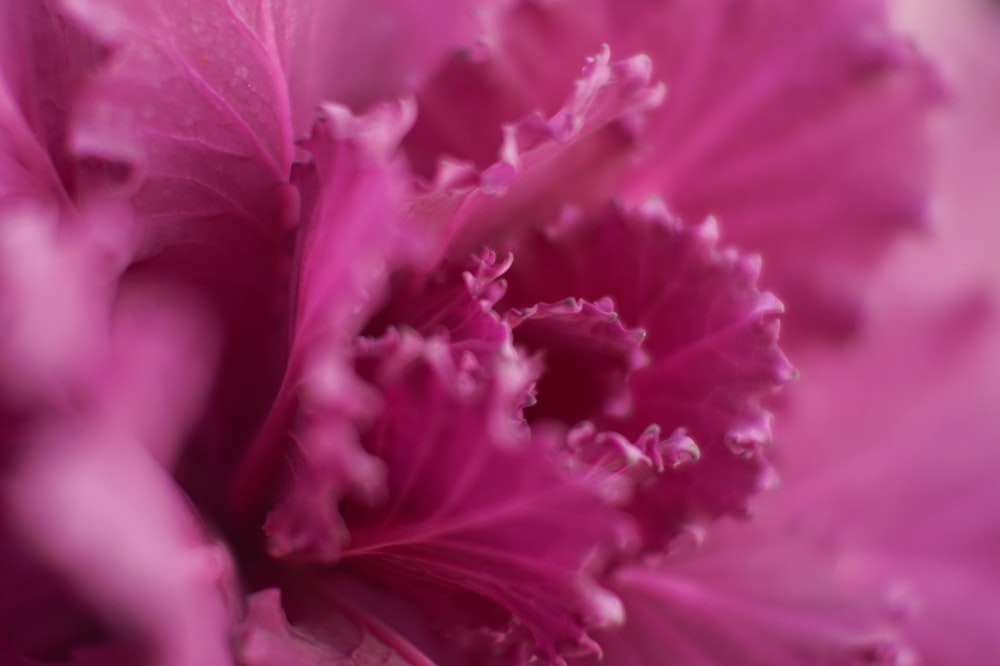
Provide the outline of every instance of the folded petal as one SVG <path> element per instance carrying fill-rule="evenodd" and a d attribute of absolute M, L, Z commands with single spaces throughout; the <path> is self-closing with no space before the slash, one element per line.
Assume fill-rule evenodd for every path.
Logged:
<path fill-rule="evenodd" d="M 623 599 L 627 621 L 623 628 L 597 633 L 606 663 L 627 666 L 666 663 L 678 666 L 726 666 L 737 663 L 749 666 L 856 666 L 862 664 L 905 666 L 915 664 L 914 653 L 899 635 L 891 588 L 868 589 L 862 580 L 854 580 L 851 561 L 832 558 L 817 545 L 805 546 L 757 524 L 729 524 L 709 534 L 707 543 L 685 554 L 674 554 L 653 568 L 632 565 L 616 572 L 611 588 Z M 594 660 L 579 663 L 600 663 Z"/>
<path fill-rule="evenodd" d="M 588 58 L 570 96 L 550 117 L 535 109 L 516 122 L 503 125 L 503 138 L 498 158 L 482 170 L 443 161 L 428 192 L 416 196 L 412 206 L 414 219 L 442 234 L 442 254 L 458 259 L 528 224 L 549 218 L 567 201 L 605 201 L 611 195 L 606 181 L 632 157 L 637 146 L 628 126 L 662 101 L 663 87 L 650 85 L 650 63 L 644 56 L 611 62 L 609 49 L 605 46 L 596 56 Z M 407 140 L 409 154 L 417 156 L 426 153 L 412 136 Z"/>
<path fill-rule="evenodd" d="M 500 140 L 496 128 L 537 108 L 551 113 L 559 102 L 555 92 L 575 75 L 573 61 L 607 42 L 615 53 L 648 57 L 649 79 L 667 84 L 667 100 L 641 122 L 629 125 L 643 148 L 632 164 L 604 165 L 603 196 L 610 192 L 634 204 L 656 193 L 687 220 L 718 215 L 731 242 L 769 259 L 767 284 L 795 306 L 794 326 L 804 333 L 843 337 L 853 330 L 862 306 L 857 297 L 868 268 L 902 230 L 920 225 L 926 216 L 929 163 L 926 142 L 928 113 L 941 100 L 941 87 L 930 67 L 903 38 L 891 32 L 880 0 L 825 0 L 803 4 L 767 0 L 530 2 L 513 2 L 494 14 L 486 38 L 487 54 L 481 58 L 452 59 L 420 94 L 421 117 L 409 142 L 418 169 L 427 174 L 439 154 L 484 164 Z M 592 190 L 591 172 L 571 177 L 588 185 L 556 193 L 568 203 L 585 203 Z M 455 114 L 456 97 L 478 112 Z"/>
<path fill-rule="evenodd" d="M 728 512 L 745 513 L 748 498 L 771 479 L 761 449 L 770 442 L 770 418 L 759 399 L 793 377 L 793 371 L 777 346 L 778 320 L 783 307 L 771 294 L 757 290 L 758 261 L 717 247 L 717 229 L 711 220 L 697 227 L 684 225 L 655 201 L 630 211 L 612 207 L 592 216 L 570 210 L 561 221 L 528 234 L 512 247 L 516 258 L 510 274 L 507 296 L 500 306 L 518 306 L 570 296 L 591 300 L 608 299 L 623 325 L 645 332 L 641 349 L 648 361 L 627 375 L 628 399 L 618 412 L 589 416 L 603 430 L 617 431 L 629 439 L 637 438 L 653 424 L 670 433 L 681 427 L 702 452 L 698 462 L 664 474 L 639 493 L 631 510 L 640 515 L 654 545 L 686 528 L 688 522 Z M 595 362 L 593 355 L 555 336 L 543 348 L 566 358 L 553 370 L 574 373 Z M 569 377 L 541 379 L 556 383 L 586 402 L 588 387 Z M 539 408 L 544 415 L 544 393 L 540 392 Z"/>
<path fill-rule="evenodd" d="M 54 2 L 4 2 L 0 8 L 0 209 L 15 201 L 66 207 L 76 188 L 77 166 L 69 156 L 65 142 L 74 95 L 102 60 L 102 48 L 65 19 Z"/>
<path fill-rule="evenodd" d="M 531 381 L 531 371 L 508 348 L 482 364 L 467 354 L 454 354 L 446 343 L 409 334 L 393 334 L 364 346 L 358 361 L 361 373 L 381 391 L 384 409 L 363 438 L 366 450 L 384 462 L 388 470 L 388 496 L 380 503 L 347 500 L 340 507 L 350 535 L 337 566 L 413 599 L 426 610 L 431 625 L 446 632 L 459 644 L 484 645 L 488 653 L 525 652 L 546 659 L 587 651 L 591 646 L 585 634 L 588 627 L 618 621 L 618 604 L 590 578 L 622 530 L 620 519 L 586 480 L 562 466 L 553 442 L 542 436 L 530 438 L 519 415 Z"/>
<path fill-rule="evenodd" d="M 351 370 L 351 341 L 380 304 L 392 269 L 406 264 L 423 242 L 415 230 L 405 227 L 400 212 L 405 176 L 393 159 L 393 150 L 412 121 L 412 105 L 402 102 L 378 106 L 365 116 L 356 117 L 343 107 L 327 105 L 309 140 L 302 145 L 313 153 L 313 161 L 296 171 L 296 183 L 303 197 L 302 223 L 299 230 L 293 291 L 291 342 L 283 378 L 266 420 L 240 464 L 227 495 L 231 510 L 248 526 L 265 511 L 279 463 L 292 451 L 297 480 L 278 510 L 286 516 L 270 534 L 273 547 L 280 551 L 309 549 L 314 555 L 335 558 L 343 532 L 333 511 L 339 497 L 348 492 L 377 493 L 382 485 L 382 467 L 364 453 L 356 443 L 356 420 L 371 411 L 373 401 Z"/>

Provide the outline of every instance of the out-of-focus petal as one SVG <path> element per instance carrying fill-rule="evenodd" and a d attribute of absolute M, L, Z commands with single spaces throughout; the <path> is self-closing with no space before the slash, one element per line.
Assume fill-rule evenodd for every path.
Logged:
<path fill-rule="evenodd" d="M 0 6 L 0 209 L 13 201 L 66 206 L 75 190 L 76 165 L 69 157 L 65 143 L 73 96 L 101 61 L 102 49 L 61 15 L 53 2 L 3 2 Z"/>
<path fill-rule="evenodd" d="M 76 597 L 102 620 L 104 628 L 141 650 L 143 662 L 172 665 L 229 663 L 227 640 L 229 625 L 225 588 L 232 581 L 227 552 L 210 542 L 161 462 L 169 464 L 200 409 L 213 351 L 203 328 L 193 323 L 186 312 L 171 307 L 165 293 L 141 292 L 138 284 L 125 292 L 115 306 L 111 335 L 98 350 L 89 373 L 59 377 L 63 394 L 41 394 L 14 434 L 18 446 L 2 472 L 2 505 L 12 533 L 40 567 L 59 576 Z M 58 644 L 38 648 L 59 649 Z"/>
<path fill-rule="evenodd" d="M 654 543 L 678 533 L 691 521 L 728 512 L 745 513 L 748 498 L 771 479 L 761 451 L 770 441 L 770 416 L 759 404 L 760 398 L 790 379 L 795 373 L 777 346 L 778 319 L 783 307 L 773 295 L 757 290 L 758 261 L 718 247 L 714 221 L 691 227 L 670 216 L 657 201 L 646 205 L 629 211 L 612 207 L 593 217 L 571 212 L 559 223 L 531 233 L 514 246 L 515 262 L 509 274 L 509 293 L 501 305 L 520 306 L 572 296 L 594 301 L 608 297 L 623 325 L 646 332 L 642 348 L 649 362 L 628 375 L 629 398 L 622 411 L 594 419 L 602 429 L 617 431 L 629 438 L 637 438 L 653 423 L 670 432 L 683 427 L 702 452 L 699 462 L 667 473 L 639 494 L 633 508 L 642 518 Z M 561 365 L 572 368 L 592 361 L 584 353 Z M 571 354 L 571 350 L 559 341 L 550 341 L 557 354 Z M 561 384 L 565 390 L 573 390 L 573 382 Z"/>
<path fill-rule="evenodd" d="M 763 525 L 729 524 L 710 532 L 707 543 L 682 554 L 669 555 L 656 567 L 629 566 L 615 573 L 611 587 L 624 601 L 627 621 L 621 629 L 596 633 L 607 663 L 619 666 L 645 666 L 656 662 L 680 666 L 799 666 L 806 664 L 821 666 L 914 666 L 914 653 L 899 636 L 889 585 L 884 590 L 868 589 L 863 579 L 855 579 L 850 562 L 834 559 L 817 544 L 796 543 L 788 534 Z"/>
<path fill-rule="evenodd" d="M 304 621 L 308 627 L 308 631 L 298 624 L 290 624 L 282 607 L 281 594 L 277 589 L 268 589 L 252 594 L 248 600 L 247 616 L 239 628 L 237 638 L 237 663 L 241 666 L 433 666 L 431 662 L 400 638 L 367 616 L 352 617 L 326 605 L 317 612 L 306 612 Z M 306 605 L 316 607 L 315 599 L 320 595 L 313 589 L 313 602 Z"/>
<path fill-rule="evenodd" d="M 789 446 L 781 463 L 788 486 L 776 492 L 777 506 L 771 510 L 797 521 L 810 538 L 862 563 L 871 581 L 894 583 L 906 590 L 904 630 L 929 666 L 962 666 L 989 662 L 1000 656 L 996 622 L 1000 584 L 994 565 L 1000 552 L 995 480 L 1000 468 L 995 400 L 1000 369 L 1000 335 L 996 301 L 985 298 L 982 292 L 953 292 L 943 305 L 930 308 L 921 292 L 917 306 L 907 305 L 905 296 L 893 292 L 866 343 L 835 359 L 816 358 L 803 365 L 803 382 L 779 422 L 784 440 L 810 443 L 803 451 Z M 859 380 L 865 381 L 865 391 L 855 390 Z"/>
<path fill-rule="evenodd" d="M 337 101 L 359 112 L 376 102 L 415 92 L 439 63 L 451 52 L 471 48 L 481 30 L 481 14 L 498 0 L 446 0 L 430 5 L 420 0 L 309 0 L 304 2 L 287 0 L 278 4 L 279 21 L 283 24 L 289 53 L 291 90 L 297 131 L 309 128 L 317 103 Z"/>

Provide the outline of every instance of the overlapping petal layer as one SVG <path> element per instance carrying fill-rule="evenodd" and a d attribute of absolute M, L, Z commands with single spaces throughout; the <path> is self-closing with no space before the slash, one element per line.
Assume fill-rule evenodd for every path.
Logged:
<path fill-rule="evenodd" d="M 454 633 L 490 630 L 495 650 L 513 649 L 526 640 L 529 652 L 549 660 L 589 649 L 586 628 L 619 620 L 617 602 L 590 579 L 624 527 L 593 487 L 561 465 L 554 443 L 544 436 L 530 434 L 519 416 L 533 373 L 510 349 L 498 348 L 493 358 L 481 364 L 472 354 L 455 354 L 444 341 L 390 333 L 386 338 L 366 346 L 358 361 L 361 373 L 382 391 L 383 412 L 364 437 L 365 448 L 388 465 L 388 499 L 382 504 L 345 503 L 342 510 L 351 535 L 340 562 L 351 571 L 412 596 L 432 614 L 433 623 Z"/>
<path fill-rule="evenodd" d="M 609 299 L 622 323 L 646 332 L 642 348 L 649 362 L 627 375 L 628 398 L 619 413 L 592 416 L 599 426 L 634 439 L 653 423 L 668 432 L 682 427 L 702 451 L 699 462 L 662 476 L 642 492 L 633 506 L 656 543 L 680 532 L 689 522 L 720 513 L 747 511 L 747 499 L 768 482 L 770 473 L 760 451 L 770 440 L 770 417 L 759 403 L 761 397 L 789 380 L 795 374 L 777 347 L 778 320 L 783 307 L 772 294 L 757 291 L 758 261 L 718 247 L 714 221 L 696 227 L 686 226 L 654 202 L 630 211 L 612 207 L 593 217 L 571 212 L 560 222 L 530 233 L 517 243 L 505 305 L 519 307 L 571 296 L 590 300 Z M 558 367 L 585 367 L 594 360 L 566 340 L 552 339 L 547 343 L 554 354 L 567 357 Z M 575 381 L 548 378 L 566 392 L 574 391 Z M 590 398 L 574 395 L 560 398 L 565 401 Z"/>
<path fill-rule="evenodd" d="M 485 164 L 500 141 L 493 128 L 538 108 L 551 113 L 559 103 L 556 91 L 575 74 L 575 60 L 607 42 L 617 55 L 647 54 L 651 79 L 667 84 L 667 101 L 641 123 L 629 123 L 638 140 L 632 144 L 634 159 L 604 163 L 601 182 L 586 174 L 550 195 L 555 205 L 617 195 L 634 204 L 655 193 L 688 220 L 716 214 L 727 227 L 726 238 L 746 249 L 769 256 L 768 282 L 801 312 L 794 321 L 802 332 L 839 336 L 852 331 L 860 306 L 857 297 L 861 273 L 902 229 L 920 224 L 925 216 L 926 165 L 925 124 L 928 111 L 940 97 L 940 87 L 930 69 L 905 40 L 889 31 L 880 2 L 825 0 L 806 4 L 756 0 L 689 0 L 665 2 L 592 0 L 584 2 L 515 2 L 494 16 L 481 59 L 452 59 L 420 95 L 421 118 L 409 140 L 427 172 L 430 156 L 445 154 Z M 477 112 L 455 117 L 451 100 L 458 96 Z"/>
<path fill-rule="evenodd" d="M 273 481 L 274 467 L 286 454 L 290 440 L 295 440 L 294 481 L 268 529 L 273 548 L 282 553 L 309 551 L 313 557 L 335 558 L 343 534 L 333 511 L 338 497 L 346 493 L 378 494 L 382 482 L 380 466 L 357 447 L 355 420 L 371 409 L 371 401 L 350 367 L 352 336 L 357 335 L 380 300 L 392 262 L 399 262 L 409 239 L 397 211 L 402 193 L 390 152 L 413 118 L 411 106 L 403 103 L 378 107 L 367 116 L 356 118 L 342 107 L 326 107 L 309 141 L 303 144 L 313 153 L 314 161 L 298 171 L 297 182 L 303 194 L 303 220 L 297 256 L 290 349 L 283 382 L 265 423 L 239 469 L 230 494 L 231 508 L 246 519 L 257 518 Z"/>
<path fill-rule="evenodd" d="M 609 190 L 608 178 L 629 160 L 636 143 L 628 127 L 663 100 L 663 88 L 650 82 L 650 62 L 643 56 L 612 62 L 606 45 L 594 57 L 590 57 L 573 85 L 573 92 L 551 116 L 525 108 L 524 118 L 503 125 L 503 142 L 493 150 L 493 161 L 480 169 L 446 160 L 435 164 L 437 172 L 428 192 L 415 198 L 411 209 L 415 220 L 443 235 L 441 253 L 456 260 L 530 223 L 544 220 L 557 212 L 565 200 L 605 203 Z M 409 154 L 435 155 L 411 144 L 418 141 L 413 133 L 407 139 Z M 562 90 L 571 88 L 568 80 Z"/>

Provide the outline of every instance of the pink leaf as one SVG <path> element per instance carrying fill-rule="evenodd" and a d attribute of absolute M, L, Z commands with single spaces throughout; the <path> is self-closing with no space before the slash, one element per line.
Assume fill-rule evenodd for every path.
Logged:
<path fill-rule="evenodd" d="M 602 201 L 608 190 L 603 185 L 609 173 L 629 158 L 635 146 L 625 124 L 660 103 L 663 93 L 662 87 L 650 85 L 650 66 L 647 58 L 637 57 L 612 63 L 606 46 L 596 56 L 588 58 L 569 98 L 550 118 L 535 110 L 517 122 L 504 125 L 498 160 L 470 179 L 470 173 L 443 162 L 437 181 L 427 193 L 416 197 L 412 205 L 414 218 L 443 234 L 442 252 L 454 257 L 473 251 L 482 243 L 490 244 L 494 238 L 555 213 L 567 198 L 591 197 Z"/>
<path fill-rule="evenodd" d="M 332 508 L 343 493 L 377 494 L 382 484 L 382 468 L 355 444 L 355 420 L 373 409 L 373 401 L 350 369 L 350 337 L 359 333 L 365 321 L 380 302 L 390 271 L 420 244 L 417 234 L 403 227 L 397 208 L 401 195 L 401 175 L 391 157 L 397 141 L 412 121 L 412 106 L 404 102 L 376 107 L 368 115 L 356 118 L 342 107 L 326 106 L 310 140 L 304 143 L 315 159 L 297 171 L 297 182 L 303 194 L 303 220 L 297 253 L 291 347 L 283 381 L 267 419 L 239 469 L 230 491 L 230 505 L 246 522 L 258 515 L 273 480 L 275 468 L 292 439 L 297 445 L 293 461 L 296 479 L 278 511 L 286 517 L 270 521 L 268 533 L 277 552 L 310 550 L 314 556 L 335 558 L 343 534 Z"/>
<path fill-rule="evenodd" d="M 363 438 L 367 451 L 384 461 L 388 469 L 389 496 L 384 504 L 346 503 L 341 510 L 351 535 L 340 562 L 345 568 L 413 598 L 434 613 L 434 623 L 455 630 L 492 629 L 494 648 L 524 642 L 530 651 L 550 659 L 588 649 L 587 627 L 617 621 L 617 603 L 593 584 L 589 575 L 621 526 L 593 489 L 560 465 L 552 443 L 543 437 L 529 439 L 517 415 L 533 376 L 517 358 L 500 349 L 494 358 L 482 364 L 461 353 L 457 360 L 446 344 L 408 334 L 390 336 L 363 349 L 358 367 L 383 393 L 384 412 Z"/>
<path fill-rule="evenodd" d="M 793 371 L 776 344 L 781 303 L 756 288 L 758 262 L 729 250 L 718 250 L 715 224 L 710 221 L 698 227 L 685 226 L 653 201 L 630 212 L 613 207 L 591 218 L 570 211 L 561 223 L 531 233 L 513 247 L 516 260 L 510 275 L 507 299 L 500 305 L 518 306 L 570 296 L 591 300 L 609 299 L 624 326 L 640 328 L 646 333 L 643 348 L 649 363 L 629 374 L 626 412 L 589 417 L 603 429 L 616 430 L 633 439 L 654 423 L 667 432 L 683 427 L 701 451 L 700 461 L 667 474 L 640 493 L 633 508 L 642 518 L 654 542 L 678 532 L 686 522 L 719 513 L 745 511 L 747 499 L 768 480 L 768 471 L 759 450 L 770 441 L 770 416 L 759 406 L 759 398 L 791 378 Z M 593 354 L 579 352 L 558 337 L 550 339 L 546 348 L 566 357 L 559 367 L 564 371 L 593 363 Z M 542 377 L 542 383 L 555 382 L 566 392 L 574 391 L 574 380 Z M 561 400 L 588 399 L 586 395 Z"/>

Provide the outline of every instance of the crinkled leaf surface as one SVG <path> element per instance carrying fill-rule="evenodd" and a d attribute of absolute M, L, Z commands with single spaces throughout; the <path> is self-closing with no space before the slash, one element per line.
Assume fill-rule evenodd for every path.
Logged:
<path fill-rule="evenodd" d="M 412 119 L 412 107 L 405 103 L 383 105 L 358 118 L 342 107 L 328 106 L 306 146 L 313 154 L 313 162 L 297 171 L 297 182 L 303 194 L 303 220 L 298 242 L 290 353 L 282 384 L 267 419 L 247 456 L 242 461 L 229 498 L 232 508 L 250 521 L 254 518 L 292 434 L 296 443 L 296 479 L 277 511 L 288 515 L 270 523 L 271 546 L 282 552 L 309 551 L 316 557 L 335 557 L 342 534 L 331 512 L 337 498 L 350 490 L 372 495 L 381 487 L 380 468 L 353 443 L 354 420 L 368 410 L 370 401 L 350 368 L 350 341 L 378 304 L 393 265 L 399 262 L 412 238 L 401 225 L 399 213 L 400 182 L 390 154 Z"/>
<path fill-rule="evenodd" d="M 890 31 L 882 2 L 870 0 L 824 0 L 802 3 L 767 0 L 682 0 L 671 2 L 600 0 L 539 3 L 528 0 L 510 3 L 491 20 L 485 57 L 450 60 L 420 95 L 421 117 L 410 140 L 418 170 L 429 173 L 435 155 L 448 155 L 485 164 L 501 140 L 495 129 L 537 108 L 551 114 L 560 104 L 557 91 L 575 76 L 575 61 L 606 42 L 617 55 L 647 54 L 650 80 L 667 84 L 667 100 L 640 123 L 630 123 L 642 156 L 604 176 L 605 190 L 635 204 L 656 193 L 687 220 L 717 214 L 730 240 L 746 250 L 765 254 L 769 263 L 767 284 L 796 306 L 793 320 L 800 331 L 840 337 L 852 332 L 860 307 L 857 296 L 866 268 L 903 229 L 917 226 L 926 218 L 928 173 L 926 118 L 941 96 L 941 88 L 930 67 L 904 38 Z M 579 203 L 590 200 L 593 180 L 573 174 L 580 188 L 557 193 Z M 452 99 L 460 99 L 478 113 L 456 114 Z"/>
<path fill-rule="evenodd" d="M 514 246 L 515 264 L 510 273 L 506 304 L 517 307 L 568 296 L 595 300 L 609 297 L 623 324 L 646 332 L 643 348 L 649 362 L 628 376 L 629 403 L 623 413 L 592 418 L 600 425 L 634 439 L 653 423 L 667 432 L 683 427 L 702 451 L 700 461 L 664 476 L 635 505 L 654 541 L 677 532 L 684 523 L 704 515 L 745 511 L 747 499 L 768 480 L 768 468 L 759 450 L 770 441 L 770 417 L 758 404 L 760 397 L 791 378 L 792 369 L 776 345 L 781 304 L 771 294 L 756 289 L 758 262 L 729 250 L 718 250 L 715 224 L 710 221 L 693 228 L 668 215 L 659 203 L 654 202 L 630 211 L 612 207 L 593 218 L 570 212 L 561 222 L 528 234 Z M 548 343 L 562 355 L 573 349 L 555 338 Z M 564 363 L 569 367 L 592 362 L 586 353 Z"/>
<path fill-rule="evenodd" d="M 588 569 L 605 553 L 620 524 L 593 489 L 567 471 L 556 460 L 551 442 L 528 438 L 518 415 L 531 379 L 529 368 L 502 348 L 492 360 L 481 364 L 468 354 L 453 355 L 447 344 L 410 335 L 391 334 L 362 353 L 359 363 L 362 374 L 382 391 L 383 412 L 364 436 L 365 448 L 388 466 L 388 499 L 380 504 L 346 503 L 341 509 L 351 535 L 340 562 L 350 570 L 411 596 L 433 613 L 434 623 L 455 631 L 491 628 L 497 647 L 525 639 L 530 652 L 549 659 L 587 649 L 586 627 L 617 620 L 618 603 L 593 583 Z"/>

